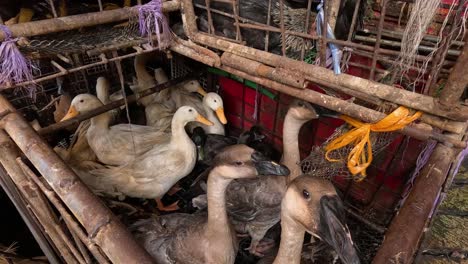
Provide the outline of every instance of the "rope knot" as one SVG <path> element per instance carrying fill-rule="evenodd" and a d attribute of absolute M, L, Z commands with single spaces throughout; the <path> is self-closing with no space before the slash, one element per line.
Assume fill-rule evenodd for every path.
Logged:
<path fill-rule="evenodd" d="M 410 116 L 409 109 L 401 106 L 381 120 L 374 124 L 364 123 L 348 116 L 341 116 L 340 118 L 342 119 L 354 127 L 354 128 L 330 142 L 325 148 L 326 151 L 325 156 L 328 161 L 333 162 L 341 161 L 338 159 L 333 159 L 329 157 L 329 153 L 334 150 L 345 147 L 350 144 L 355 144 L 348 156 L 347 166 L 356 181 L 362 181 L 366 175 L 366 169 L 371 163 L 373 158 L 372 151 L 372 147 L 370 139 L 370 132 L 389 132 L 399 130 L 416 120 L 423 114 L 419 111 Z M 360 174 L 359 177 L 355 175 Z"/>

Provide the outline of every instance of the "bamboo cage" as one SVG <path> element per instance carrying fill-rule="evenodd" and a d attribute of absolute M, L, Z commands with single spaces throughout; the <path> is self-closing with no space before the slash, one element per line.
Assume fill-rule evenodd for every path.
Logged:
<path fill-rule="evenodd" d="M 455 32 L 466 21 L 465 0 L 455 1 L 443 41 L 427 33 L 418 48 L 417 62 L 411 70 L 423 79 L 417 81 L 424 90 L 412 91 L 397 86 L 392 70 L 400 53 L 402 32 L 384 26 L 388 21 L 399 23 L 406 19 L 393 16 L 392 11 L 398 4 L 390 0 L 375 1 L 372 7 L 378 15 L 368 25 L 358 26 L 359 9 L 365 1 L 358 0 L 352 18 L 350 31 L 344 41 L 328 37 L 324 26 L 321 34 L 314 35 L 286 29 L 281 4 L 279 27 L 274 26 L 270 8 L 266 25 L 240 16 L 239 8 L 243 0 L 205 0 L 204 5 L 192 0 L 171 0 L 163 2 L 163 11 L 172 19 L 181 19 L 183 35 L 175 36 L 167 50 L 159 50 L 128 26 L 117 26 L 124 22 L 131 23 L 138 15 L 138 6 L 104 10 L 102 2 L 98 0 L 95 8 L 71 15 L 16 24 L 9 26 L 14 38 L 20 38 L 20 50 L 37 64 L 40 71 L 35 73 L 33 81 L 9 84 L 0 88 L 0 164 L 0 182 L 20 213 L 51 263 L 154 263 L 148 253 L 138 245 L 123 223 L 98 196 L 92 193 L 67 164 L 53 151 L 54 137 L 61 131 L 102 113 L 128 104 L 194 76 L 200 79 L 207 90 L 219 89 L 214 72 L 222 72 L 222 77 L 237 76 L 234 80 L 255 83 L 256 91 L 263 89 L 276 96 L 276 112 L 280 111 L 281 98 L 295 97 L 369 123 L 377 122 L 389 113 L 380 110 L 404 106 L 423 113 L 421 119 L 391 135 L 431 146 L 424 163 L 411 162 L 400 187 L 390 191 L 382 184 L 373 186 L 367 178 L 362 183 L 334 181 L 346 204 L 350 228 L 357 227 L 366 244 L 359 244 L 362 263 L 413 263 L 431 220 L 441 202 L 440 195 L 450 184 L 467 147 L 467 131 L 468 107 L 463 100 L 468 80 L 465 68 L 468 63 L 467 33 L 461 41 Z M 49 108 L 54 102 L 51 95 L 58 96 L 63 88 L 74 94 L 89 93 L 93 78 L 104 75 L 110 78 L 114 90 L 120 90 L 131 78 L 128 61 L 141 54 L 148 54 L 156 52 L 170 66 L 171 80 L 63 122 L 52 124 Z M 314 42 L 322 48 L 331 43 L 341 47 L 344 56 L 360 56 L 365 62 L 342 59 L 342 64 L 365 73 L 359 77 L 347 72 L 337 74 L 326 66 L 326 49 L 318 49 L 319 64 L 305 63 L 306 51 L 304 47 L 296 59 L 286 57 L 286 36 L 292 36 Z M 335 27 L 339 1 L 324 1 L 324 25 Z M 250 47 L 244 35 L 247 29 L 266 36 L 263 50 Z M 229 18 L 235 30 L 232 36 L 220 36 L 215 16 Z M 280 34 L 281 51 L 275 53 L 269 49 L 269 40 L 273 34 Z M 383 192 L 391 192 L 393 199 L 380 211 L 376 205 Z M 397 162 L 407 155 L 404 145 L 398 147 L 392 162 Z M 32 85 L 40 86 L 33 99 L 20 88 Z M 198 21 L 200 14 L 206 14 L 209 31 L 201 31 Z M 35 118 L 41 118 L 45 126 L 35 131 L 29 123 Z M 313 20 L 309 15 L 314 0 L 307 0 L 306 26 Z M 435 52 L 426 69 L 419 67 L 430 52 Z M 370 198 L 363 202 L 352 195 L 364 191 Z M 421 146 L 410 152 L 417 157 L 423 153 Z M 386 161 L 377 157 L 374 165 L 377 169 Z M 218 8 L 223 4 L 232 6 L 229 13 Z M 273 141 L 281 138 L 273 129 L 271 136 Z M 242 113 L 239 118 L 244 119 L 246 103 L 242 102 Z M 240 129 L 245 128 L 245 120 L 240 120 Z M 7 35 L 0 31 L 0 43 Z M 383 80 L 390 77 L 394 82 L 389 84 Z M 399 1 L 410 5 L 415 1 Z M 379 211 L 379 216 L 372 215 L 374 210 Z M 377 65 L 391 65 L 386 69 Z M 441 79 L 446 84 L 440 89 Z M 241 94 L 247 94 L 245 85 Z M 54 11 L 54 1 L 49 1 Z M 409 175 L 418 175 L 412 180 Z"/>

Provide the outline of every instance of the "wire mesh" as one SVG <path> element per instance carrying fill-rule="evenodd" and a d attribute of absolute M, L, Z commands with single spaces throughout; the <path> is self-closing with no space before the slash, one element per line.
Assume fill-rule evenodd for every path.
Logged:
<path fill-rule="evenodd" d="M 330 152 L 328 156 L 332 159 L 340 161 L 336 162 L 331 162 L 326 159 L 324 147 L 329 144 L 329 143 L 349 130 L 348 124 L 337 128 L 335 132 L 324 142 L 322 146 L 314 146 L 309 156 L 302 160 L 300 164 L 303 172 L 320 178 L 331 179 L 334 177 L 342 177 L 350 180 L 352 176 L 346 166 L 346 161 L 349 154 L 353 147 L 350 145 Z M 372 133 L 371 136 L 372 153 L 375 156 L 383 150 L 393 141 L 397 134 L 389 132 L 391 133 Z"/>
<path fill-rule="evenodd" d="M 145 42 L 146 39 L 139 37 L 138 24 L 131 20 L 127 25 L 102 25 L 95 27 L 69 31 L 30 38 L 28 44 L 22 47 L 23 51 L 27 53 L 38 52 L 45 55 L 54 56 L 58 54 L 66 55 L 76 53 L 80 53 L 91 50 L 110 47 L 118 45 L 123 47 L 127 42 L 127 46 L 131 46 L 138 42 Z"/>
<path fill-rule="evenodd" d="M 187 59 L 183 58 L 182 56 L 176 55 L 170 61 L 170 68 L 171 78 L 173 79 L 181 77 L 186 76 L 191 73 L 193 73 L 193 70 L 187 64 Z M 199 82 L 205 90 L 208 90 L 208 83 L 207 79 L 205 75 L 201 75 L 198 80 Z"/>

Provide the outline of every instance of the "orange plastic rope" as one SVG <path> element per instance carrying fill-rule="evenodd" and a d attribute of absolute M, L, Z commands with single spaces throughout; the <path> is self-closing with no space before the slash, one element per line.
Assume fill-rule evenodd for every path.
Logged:
<path fill-rule="evenodd" d="M 331 151 L 344 147 L 350 144 L 354 144 L 354 148 L 349 152 L 347 166 L 353 176 L 360 174 L 360 176 L 355 177 L 356 182 L 364 179 L 366 175 L 366 169 L 371 163 L 373 158 L 372 153 L 372 148 L 370 140 L 370 132 L 389 132 L 399 130 L 416 120 L 423 114 L 420 111 L 409 117 L 410 112 L 407 108 L 400 106 L 390 114 L 375 124 L 364 123 L 348 116 L 339 117 L 355 128 L 345 133 L 328 144 L 325 148 L 326 152 L 325 155 L 327 160 L 333 162 L 337 162 L 341 160 L 333 159 L 328 156 Z"/>

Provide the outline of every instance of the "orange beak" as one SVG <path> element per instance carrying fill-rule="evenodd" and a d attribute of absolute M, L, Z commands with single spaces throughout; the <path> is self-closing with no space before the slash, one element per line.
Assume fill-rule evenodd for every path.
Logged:
<path fill-rule="evenodd" d="M 207 93 L 206 92 L 202 87 L 199 87 L 197 91 L 197 93 L 198 93 L 204 97 L 204 95 L 205 97 Z"/>
<path fill-rule="evenodd" d="M 67 113 L 60 121 L 61 122 L 72 118 L 78 116 L 79 113 L 74 106 L 70 106 L 70 107 Z"/>
<path fill-rule="evenodd" d="M 218 118 L 222 124 L 227 124 L 227 120 L 225 116 L 223 107 L 219 107 L 216 111 L 216 114 Z"/>
<path fill-rule="evenodd" d="M 197 121 L 208 126 L 212 126 L 213 124 L 212 122 L 206 119 L 206 118 L 199 114 L 196 119 L 196 121 Z"/>

